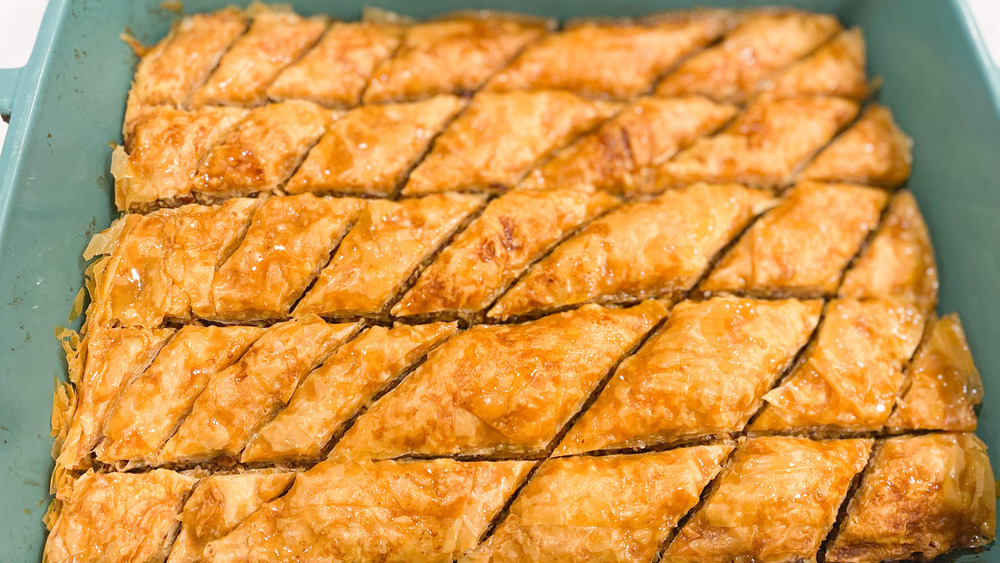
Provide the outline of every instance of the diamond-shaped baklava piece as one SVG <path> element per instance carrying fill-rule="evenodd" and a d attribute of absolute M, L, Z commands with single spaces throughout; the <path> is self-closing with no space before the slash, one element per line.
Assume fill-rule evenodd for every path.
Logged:
<path fill-rule="evenodd" d="M 423 325 L 401 325 L 391 328 L 374 326 L 341 347 L 320 367 L 308 374 L 297 388 L 287 407 L 259 430 L 243 452 L 240 460 L 245 463 L 280 462 L 299 460 L 318 460 L 338 431 L 363 407 L 433 348 L 454 334 L 457 328 L 454 323 L 435 323 Z"/>
<path fill-rule="evenodd" d="M 281 71 L 316 43 L 327 27 L 327 18 L 320 16 L 305 18 L 282 6 L 270 8 L 258 4 L 251 10 L 256 12 L 246 34 L 239 38 L 222 57 L 218 65 L 206 81 L 191 97 L 191 106 L 198 107 L 209 105 L 258 105 L 265 102 L 267 89 Z"/>
<path fill-rule="evenodd" d="M 582 224 L 618 204 L 618 199 L 605 193 L 588 194 L 573 190 L 553 190 L 543 192 L 516 190 L 491 201 L 482 214 L 451 242 L 422 274 L 415 284 L 392 309 L 392 315 L 411 316 L 442 314 L 469 318 L 490 306 L 532 262 Z"/>
<path fill-rule="evenodd" d="M 741 102 L 755 91 L 759 82 L 811 52 L 842 28 L 834 16 L 789 10 L 765 10 L 744 11 L 738 25 L 718 44 L 684 61 L 659 84 L 656 90 L 657 94 L 671 96 L 686 94 L 701 94 L 724 101 Z"/>
<path fill-rule="evenodd" d="M 205 559 L 214 563 L 233 562 L 247 563 L 272 561 L 275 556 L 288 560 L 376 562 L 380 561 L 439 562 L 452 561 L 476 545 L 480 536 L 511 494 L 527 475 L 533 463 L 524 461 L 463 463 L 449 460 L 406 462 L 325 462 L 297 476 L 289 493 L 259 509 L 229 534 L 205 547 Z"/>
<path fill-rule="evenodd" d="M 528 44 L 545 34 L 553 25 L 552 21 L 515 14 L 484 11 L 460 13 L 410 26 L 405 33 L 400 46 L 396 53 L 377 66 L 363 97 L 365 104 L 394 101 L 407 101 L 444 93 L 464 95 L 475 91 L 490 77 Z"/>
<path fill-rule="evenodd" d="M 878 431 L 889 418 L 904 380 L 902 369 L 919 344 L 926 320 L 917 308 L 903 302 L 885 299 L 838 299 L 830 303 L 816 339 L 806 353 L 804 360 L 777 388 L 765 395 L 766 406 L 749 427 L 750 431 Z"/>
<path fill-rule="evenodd" d="M 993 541 L 995 533 L 996 507 L 995 483 L 985 445 L 973 434 L 929 434 L 889 439 L 879 446 L 856 495 L 848 505 L 846 516 L 828 547 L 825 560 L 834 563 L 873 563 L 889 560 L 929 560 L 955 549 L 983 547 Z"/>
<path fill-rule="evenodd" d="M 704 487 L 719 472 L 722 459 L 734 448 L 728 443 L 625 456 L 579 457 L 553 459 L 545 462 L 518 496 L 506 518 L 493 535 L 461 562 L 482 563 L 569 561 L 597 561 L 646 563 L 653 560 L 661 543 L 688 511 L 695 506 Z"/>
<path fill-rule="evenodd" d="M 416 102 L 365 106 L 352 110 L 336 121 L 312 149 L 302 164 L 284 188 L 289 193 L 313 192 L 340 193 L 387 197 L 394 194 L 403 181 L 406 174 L 427 150 L 432 140 L 451 118 L 464 106 L 464 101 L 454 96 L 443 95 Z"/>
<path fill-rule="evenodd" d="M 717 185 L 702 184 L 667 192 L 652 201 L 629 203 L 590 223 L 578 234 L 559 245 L 552 253 L 532 267 L 530 271 L 498 301 L 489 313 L 490 317 L 502 319 L 589 302 L 628 302 L 657 296 L 673 296 L 690 288 L 708 267 L 713 257 L 759 213 L 775 203 L 768 194 L 735 184 Z"/>
<path fill-rule="evenodd" d="M 742 438 L 733 457 L 713 485 L 706 501 L 680 531 L 661 558 L 664 563 L 753 561 L 760 563 L 781 563 L 795 561 L 814 561 L 823 542 L 834 524 L 837 514 L 855 476 L 864 468 L 869 457 L 872 441 L 867 439 L 820 441 L 788 437 Z"/>
<path fill-rule="evenodd" d="M 699 286 L 702 291 L 739 291 L 775 295 L 791 294 L 813 296 L 835 294 L 845 269 L 868 236 L 869 232 L 877 227 L 888 196 L 883 190 L 860 186 L 804 182 L 792 188 L 776 207 L 765 214 L 746 231 Z"/>
<path fill-rule="evenodd" d="M 548 189 L 571 188 L 589 191 L 598 190 L 629 194 L 654 191 L 653 169 L 699 138 L 715 131 L 734 116 L 737 110 L 734 106 L 713 102 L 698 95 L 670 99 L 642 97 L 590 133 L 558 152 L 548 161 L 528 174 L 518 187 L 533 189 Z"/>
<path fill-rule="evenodd" d="M 314 313 L 331 316 L 369 315 L 380 316 L 418 266 L 438 248 L 449 235 L 459 228 L 465 218 L 482 207 L 486 199 L 479 195 L 451 194 L 434 194 L 426 197 L 396 201 L 378 200 L 369 201 L 352 229 L 344 239 L 330 262 L 321 272 L 316 282 L 296 307 L 295 315 Z"/>
<path fill-rule="evenodd" d="M 664 303 L 649 301 L 628 309 L 608 309 L 592 305 L 518 325 L 479 325 L 455 337 L 433 351 L 424 364 L 364 413 L 333 450 L 333 455 L 360 458 L 392 458 L 411 454 L 520 455 L 541 455 L 623 354 L 627 353 L 667 312 Z"/>
<path fill-rule="evenodd" d="M 553 151 L 594 127 L 620 109 L 620 104 L 592 100 L 563 91 L 535 91 L 531 92 L 485 93 L 477 95 L 462 114 L 457 117 L 436 140 L 428 155 L 413 171 L 403 189 L 403 195 L 416 195 L 445 191 L 500 191 L 514 187 L 527 172 Z"/>
<path fill-rule="evenodd" d="M 762 404 L 762 398 L 807 342 L 818 321 L 822 305 L 820 301 L 777 300 L 768 301 L 723 297 L 701 302 L 687 301 L 677 305 L 663 328 L 649 339 L 635 354 L 624 360 L 592 406 L 584 413 L 556 450 L 556 455 L 566 455 L 604 449 L 627 449 L 721 435 L 740 431 Z"/>
<path fill-rule="evenodd" d="M 712 41 L 726 30 L 732 17 L 728 11 L 699 11 L 668 13 L 636 20 L 581 20 L 572 22 L 561 32 L 548 35 L 535 44 L 529 46 L 490 81 L 486 89 L 499 91 L 549 89 L 562 89 L 589 96 L 622 99 L 632 98 L 648 90 L 656 79 L 671 68 L 681 59 Z"/>
<path fill-rule="evenodd" d="M 838 96 L 862 100 L 869 94 L 870 88 L 866 74 L 865 40 L 862 31 L 856 28 L 842 32 L 811 54 L 788 67 L 774 76 L 765 79 L 759 84 L 760 96 L 777 98 L 806 95 L 815 96 Z"/>
<path fill-rule="evenodd" d="M 158 456 L 158 461 L 164 463 L 197 463 L 219 457 L 237 457 L 254 433 L 287 404 L 300 381 L 331 354 L 338 345 L 357 331 L 358 324 L 327 324 L 317 317 L 310 316 L 273 325 L 257 340 L 237 363 L 212 376 L 173 436 L 168 440 Z"/>

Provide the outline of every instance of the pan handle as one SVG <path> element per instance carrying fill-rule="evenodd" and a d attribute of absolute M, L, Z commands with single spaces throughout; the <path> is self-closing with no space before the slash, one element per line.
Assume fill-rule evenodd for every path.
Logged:
<path fill-rule="evenodd" d="M 23 68 L 17 68 L 13 69 L 0 69 L 0 115 L 6 116 L 10 116 L 12 109 L 13 103 L 20 77 L 22 73 Z"/>

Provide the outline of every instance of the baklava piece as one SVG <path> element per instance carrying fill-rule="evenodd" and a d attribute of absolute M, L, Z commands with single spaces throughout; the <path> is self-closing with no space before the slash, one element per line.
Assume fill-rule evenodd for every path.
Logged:
<path fill-rule="evenodd" d="M 468 318 L 489 307 L 531 263 L 578 227 L 618 204 L 619 199 L 604 193 L 589 194 L 573 190 L 553 190 L 543 192 L 516 190 L 491 201 L 479 217 L 454 239 L 420 276 L 415 284 L 392 309 L 392 314 L 400 316 L 447 315 Z"/>
<path fill-rule="evenodd" d="M 265 105 L 251 111 L 244 120 L 219 143 L 208 152 L 198 169 L 193 188 L 199 197 L 209 200 L 271 192 L 282 186 L 303 160 L 309 150 L 324 133 L 334 117 L 332 112 L 310 102 L 292 101 Z"/>
<path fill-rule="evenodd" d="M 776 75 L 762 81 L 758 88 L 762 97 L 779 98 L 797 96 L 837 96 L 862 100 L 871 92 L 866 74 L 866 60 L 864 36 L 860 29 L 854 28 L 840 33 L 827 43 L 805 58 L 793 64 Z"/>
<path fill-rule="evenodd" d="M 890 188 L 898 187 L 909 178 L 912 161 L 912 141 L 895 123 L 891 110 L 879 104 L 870 104 L 858 121 L 830 143 L 802 172 L 801 178 L 822 181 L 845 181 Z"/>
<path fill-rule="evenodd" d="M 313 313 L 336 317 L 358 315 L 381 316 L 412 274 L 462 223 L 470 215 L 485 204 L 484 196 L 459 194 L 435 194 L 426 197 L 396 201 L 374 200 L 369 202 L 329 263 L 295 309 L 295 315 Z"/>
<path fill-rule="evenodd" d="M 303 99 L 329 107 L 346 107 L 359 105 L 363 91 L 371 77 L 376 66 L 389 57 L 397 48 L 404 28 L 397 25 L 386 25 L 368 22 L 336 22 L 327 31 L 319 42 L 300 59 L 282 71 L 267 90 L 268 97 L 273 100 L 284 101 L 294 99 Z"/>
<path fill-rule="evenodd" d="M 287 317 L 292 306 L 318 274 L 366 204 L 360 200 L 343 198 L 323 199 L 307 194 L 278 197 L 267 200 L 256 213 L 240 245 L 216 272 L 211 286 L 213 310 L 206 318 L 226 322 L 247 322 Z"/>
<path fill-rule="evenodd" d="M 806 353 L 804 359 L 782 383 L 764 397 L 767 404 L 748 429 L 755 432 L 792 431 L 848 432 L 880 430 L 889 418 L 904 380 L 902 369 L 919 344 L 926 320 L 917 308 L 899 301 L 884 299 L 855 300 L 839 299 L 830 303 L 816 339 Z"/>
<path fill-rule="evenodd" d="M 148 109 L 131 124 L 131 141 L 129 151 L 120 146 L 115 148 L 112 157 L 111 171 L 115 179 L 115 204 L 120 211 L 145 211 L 157 205 L 173 205 L 191 202 L 194 182 L 199 162 L 208 151 L 222 140 L 224 136 L 244 118 L 247 111 L 241 108 L 223 107 L 210 107 L 190 112 L 163 106 Z"/>
<path fill-rule="evenodd" d="M 335 456 L 382 459 L 408 455 L 541 455 L 623 354 L 627 353 L 667 312 L 664 303 L 649 301 L 629 309 L 607 309 L 592 305 L 519 325 L 479 325 L 455 337 L 430 353 L 424 364 L 364 413 L 333 450 Z"/>
<path fill-rule="evenodd" d="M 805 182 L 793 187 L 777 206 L 764 215 L 747 230 L 700 285 L 701 291 L 740 291 L 773 295 L 790 294 L 808 296 L 831 295 L 837 291 L 844 271 L 872 230 L 878 226 L 882 209 L 889 198 L 884 191 L 860 186 Z"/>
<path fill-rule="evenodd" d="M 247 25 L 247 17 L 237 9 L 229 8 L 206 14 L 195 14 L 182 18 L 173 25 L 167 37 L 140 55 L 141 59 L 136 69 L 129 94 L 123 132 L 127 147 L 131 150 L 131 133 L 134 120 L 152 106 L 165 105 L 184 109 L 192 92 L 206 80 L 223 55 L 244 32 Z"/>
<path fill-rule="evenodd" d="M 500 191 L 514 187 L 532 167 L 553 151 L 594 127 L 620 109 L 620 104 L 591 100 L 563 91 L 537 91 L 533 92 L 483 93 L 476 96 L 465 111 L 438 137 L 425 159 L 413 170 L 403 190 L 403 195 L 416 195 L 445 191 Z"/>
<path fill-rule="evenodd" d="M 395 54 L 377 66 L 363 97 L 365 104 L 382 102 L 407 101 L 444 93 L 466 95 L 476 90 L 528 44 L 539 38 L 554 26 L 554 21 L 500 12 L 479 11 L 457 13 L 447 17 L 410 26 L 404 34 L 401 44 Z"/>
<path fill-rule="evenodd" d="M 149 465 L 155 462 L 157 452 L 176 430 L 200 393 L 217 373 L 235 363 L 265 330 L 257 327 L 205 327 L 188 325 L 181 328 L 161 350 L 152 363 L 122 393 L 104 426 L 104 439 L 97 450 L 97 460 L 106 463 L 126 461 L 136 465 Z"/>
<path fill-rule="evenodd" d="M 740 439 L 737 451 L 712 487 L 708 499 L 680 531 L 661 558 L 664 563 L 752 561 L 762 563 L 801 561 L 815 561 L 822 543 L 831 529 L 854 478 L 867 464 L 873 441 L 865 439 L 822 441 L 784 437 Z"/>
<path fill-rule="evenodd" d="M 702 94 L 722 101 L 742 102 L 754 92 L 761 80 L 791 64 L 814 50 L 842 29 L 835 16 L 789 10 L 780 11 L 764 9 L 742 13 L 740 23 L 718 44 L 684 61 L 659 84 L 656 90 L 658 95 L 673 96 L 688 94 Z"/>
<path fill-rule="evenodd" d="M 702 437 L 714 437 L 740 431 L 762 404 L 762 398 L 805 345 L 818 322 L 822 305 L 820 301 L 779 300 L 767 301 L 722 297 L 700 302 L 687 301 L 675 306 L 665 326 L 635 353 L 623 362 L 595 402 L 582 416 L 556 450 L 555 455 L 568 455 L 597 450 L 637 448 L 660 444 L 671 444 Z"/>
<path fill-rule="evenodd" d="M 974 434 L 933 434 L 892 438 L 879 447 L 862 481 L 860 490 L 848 505 L 847 514 L 826 552 L 825 560 L 834 563 L 874 563 L 887 560 L 931 559 L 953 550 L 983 547 L 992 542 L 995 534 L 996 498 L 994 478 L 985 446 Z"/>
<path fill-rule="evenodd" d="M 223 457 L 236 458 L 254 433 L 287 404 L 300 381 L 331 354 L 345 340 L 357 332 L 358 324 L 327 324 L 317 317 L 312 316 L 273 325 L 257 340 L 237 363 L 212 376 L 173 436 L 168 440 L 158 456 L 158 463 L 197 463 Z"/>
<path fill-rule="evenodd" d="M 677 295 L 693 286 L 709 265 L 712 258 L 758 214 L 775 203 L 772 197 L 762 192 L 734 184 L 716 185 L 699 184 L 685 189 L 668 191 L 652 201 L 629 203 L 590 223 L 580 233 L 561 244 L 535 266 L 489 310 L 489 317 L 504 319 L 589 302 L 629 302 L 652 297 Z"/>
<path fill-rule="evenodd" d="M 264 472 L 227 475 L 214 475 L 201 479 L 185 504 L 180 517 L 182 527 L 173 545 L 167 563 L 197 563 L 203 560 L 203 551 L 207 544 L 226 535 L 264 504 L 273 500 L 287 490 L 293 481 L 295 474 L 291 472 Z"/>
<path fill-rule="evenodd" d="M 655 184 L 657 189 L 699 182 L 737 182 L 767 189 L 781 188 L 791 184 L 800 167 L 833 138 L 857 113 L 858 105 L 856 101 L 833 97 L 796 97 L 772 101 L 759 101 L 751 105 L 719 134 L 697 140 L 692 145 L 658 167 Z"/>
<path fill-rule="evenodd" d="M 356 338 L 342 346 L 320 367 L 308 374 L 296 390 L 287 407 L 261 429 L 248 444 L 241 457 L 243 463 L 282 462 L 302 460 L 318 460 L 326 451 L 326 447 L 352 416 L 405 373 L 408 368 L 426 355 L 428 351 L 456 333 L 455 323 L 435 323 L 415 326 L 401 325 L 391 328 L 377 326 L 370 328 Z"/>
<path fill-rule="evenodd" d="M 450 460 L 407 462 L 325 462 L 298 476 L 287 494 L 261 508 L 230 533 L 205 547 L 205 559 L 212 563 L 235 562 L 245 563 L 273 561 L 352 561 L 361 563 L 390 561 L 425 562 L 450 562 L 477 545 L 478 539 L 507 499 L 528 474 L 533 463 L 523 461 L 462 463 Z"/>
<path fill-rule="evenodd" d="M 426 152 L 432 140 L 464 105 L 464 101 L 454 96 L 440 95 L 419 102 L 365 106 L 352 110 L 336 121 L 311 150 L 302 164 L 283 189 L 289 193 L 338 193 L 385 197 L 393 195 L 402 183 L 406 174 Z"/>
<path fill-rule="evenodd" d="M 729 443 L 626 456 L 580 457 L 553 459 L 545 462 L 517 498 L 504 521 L 490 538 L 461 562 L 482 563 L 570 561 L 593 561 L 646 563 L 653 560 L 659 546 L 680 520 L 698 501 L 701 492 L 720 470 L 720 463 L 734 447 Z"/>
<path fill-rule="evenodd" d="M 723 11 L 693 11 L 666 14 L 635 20 L 581 20 L 571 23 L 561 32 L 548 35 L 538 42 L 527 47 L 511 64 L 492 79 L 486 89 L 495 91 L 557 89 L 566 90 L 587 96 L 617 99 L 630 99 L 648 90 L 656 79 L 687 55 L 703 47 L 721 35 L 730 25 L 731 13 Z"/>
<path fill-rule="evenodd" d="M 557 153 L 540 167 L 529 173 L 518 187 L 533 189 L 569 188 L 589 191 L 598 190 L 629 194 L 652 191 L 653 169 L 696 140 L 717 130 L 736 114 L 736 107 L 726 104 L 720 104 L 698 96 L 669 99 L 642 97 L 596 129 Z"/>
<path fill-rule="evenodd" d="M 140 561 L 162 561 L 166 559 L 180 525 L 178 518 L 183 504 L 196 479 L 166 470 L 156 470 L 140 474 L 124 473 L 99 474 L 87 472 L 74 483 L 71 496 L 62 508 L 50 533 L 44 549 L 43 560 L 53 563 Z"/>
<path fill-rule="evenodd" d="M 913 195 L 907 191 L 901 191 L 893 197 L 881 226 L 859 258 L 846 273 L 838 294 L 849 297 L 898 297 L 911 301 L 926 311 L 932 311 L 937 302 L 938 280 L 935 256 L 927 228 Z"/>
<path fill-rule="evenodd" d="M 982 401 L 983 387 L 981 379 L 970 352 L 958 314 L 952 314 L 935 321 L 928 330 L 929 334 L 920 347 L 906 371 L 909 386 L 899 400 L 896 408 L 886 426 L 893 432 L 921 430 L 973 431 L 978 427 L 975 407 Z"/>
<path fill-rule="evenodd" d="M 84 469 L 90 466 L 89 455 L 102 438 L 102 429 L 120 395 L 132 381 L 147 368 L 167 341 L 174 335 L 174 331 L 167 329 L 154 330 L 129 328 L 123 329 L 92 327 L 81 344 L 84 361 L 83 375 L 76 388 L 76 402 L 67 435 L 56 460 L 58 466 L 73 469 Z"/>
<path fill-rule="evenodd" d="M 327 18 L 320 16 L 306 18 L 299 16 L 286 7 L 269 8 L 258 4 L 251 10 L 257 10 L 248 30 L 222 57 L 217 67 L 201 87 L 191 96 L 191 106 L 198 107 L 209 105 L 259 105 L 265 102 L 267 89 L 281 71 L 316 43 L 327 27 Z"/>

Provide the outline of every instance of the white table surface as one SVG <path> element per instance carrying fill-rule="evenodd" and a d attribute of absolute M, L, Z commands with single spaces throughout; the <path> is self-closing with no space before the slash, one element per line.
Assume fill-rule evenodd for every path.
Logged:
<path fill-rule="evenodd" d="M 23 66 L 27 61 L 48 0 L 0 0 L 0 14 L 4 15 L 0 20 L 0 68 L 17 68 Z M 1000 0 L 964 0 L 972 11 L 995 64 L 1000 62 Z M 0 120 L 0 150 L 8 127 L 6 123 Z"/>

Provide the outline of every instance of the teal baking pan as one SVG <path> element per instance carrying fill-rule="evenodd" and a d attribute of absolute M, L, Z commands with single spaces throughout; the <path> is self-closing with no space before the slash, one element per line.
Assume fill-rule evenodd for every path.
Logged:
<path fill-rule="evenodd" d="M 159 7 L 159 0 L 50 0 L 31 60 L 24 70 L 0 70 L 0 113 L 10 117 L 10 128 L 0 159 L 0 547 L 0 561 L 39 561 L 46 532 L 41 520 L 49 500 L 51 394 L 54 376 L 61 377 L 66 368 L 52 328 L 63 324 L 84 278 L 82 252 L 92 234 L 110 224 L 113 216 L 109 142 L 118 141 L 127 90 L 137 57 L 117 36 L 127 28 L 144 43 L 162 38 L 176 14 Z M 1000 84 L 964 5 L 956 1 L 850 0 L 789 2 L 807 9 L 830 12 L 867 32 L 870 72 L 885 79 L 877 97 L 892 108 L 900 125 L 915 139 L 915 166 L 909 183 L 927 219 L 938 256 L 941 279 L 940 311 L 959 311 L 987 388 L 978 433 L 989 445 L 994 468 L 1000 466 L 1000 272 Z M 420 17 L 467 7 L 500 8 L 557 17 L 640 14 L 695 4 L 744 6 L 758 2 L 622 0 L 493 0 L 431 0 L 417 4 L 402 0 L 368 0 L 378 6 Z M 309 14 L 323 12 L 349 20 L 360 16 L 361 0 L 292 0 L 298 12 Z M 231 0 L 187 0 L 185 12 L 213 10 Z M 962 561 L 1000 560 L 1000 548 L 957 557 Z"/>

